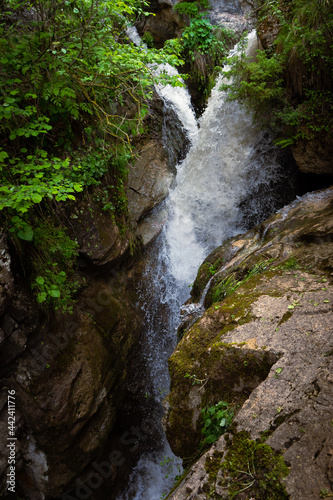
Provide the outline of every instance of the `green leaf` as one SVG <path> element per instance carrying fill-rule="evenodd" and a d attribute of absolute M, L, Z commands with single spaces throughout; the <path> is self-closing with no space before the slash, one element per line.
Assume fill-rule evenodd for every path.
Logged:
<path fill-rule="evenodd" d="M 41 285 L 43 285 L 45 281 L 43 277 L 39 276 L 36 278 L 36 282 Z"/>
<path fill-rule="evenodd" d="M 46 292 L 42 292 L 37 294 L 37 302 L 40 303 L 44 302 L 45 301 L 47 296 Z"/>
<path fill-rule="evenodd" d="M 33 194 L 31 198 L 33 202 L 34 203 L 36 204 L 41 202 L 43 198 L 42 197 L 41 195 L 37 194 Z M 43 176 L 43 174 L 38 174 L 38 176 Z"/>
<path fill-rule="evenodd" d="M 1 162 L 5 159 L 9 157 L 10 156 L 6 153 L 8 152 L 2 151 L 0 151 L 0 162 Z"/>
<path fill-rule="evenodd" d="M 226 420 L 227 419 L 223 418 L 220 423 L 220 426 L 223 427 L 226 425 Z"/>
<path fill-rule="evenodd" d="M 81 192 L 83 191 L 83 187 L 82 184 L 77 183 L 73 185 L 74 190 L 77 192 Z"/>
<path fill-rule="evenodd" d="M 34 234 L 32 229 L 29 225 L 25 225 L 23 229 L 19 231 L 18 232 L 17 234 L 20 239 L 27 241 L 32 241 L 33 237 Z M 24 211 L 23 209 L 22 211 Z"/>
<path fill-rule="evenodd" d="M 48 292 L 50 296 L 56 298 L 60 298 L 60 294 L 61 295 L 59 290 L 57 289 L 52 289 L 54 290 L 49 290 L 49 292 Z"/>

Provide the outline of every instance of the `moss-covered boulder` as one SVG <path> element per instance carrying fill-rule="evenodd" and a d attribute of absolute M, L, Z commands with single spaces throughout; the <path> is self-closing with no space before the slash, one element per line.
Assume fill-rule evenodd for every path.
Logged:
<path fill-rule="evenodd" d="M 57 497 L 75 485 L 75 479 L 87 471 L 102 449 L 113 427 L 125 393 L 124 387 L 132 351 L 137 344 L 142 328 L 142 318 L 135 306 L 135 295 L 124 271 L 123 277 L 111 275 L 107 282 L 93 280 L 81 293 L 72 315 L 55 315 L 51 320 L 37 312 L 27 294 L 22 294 L 18 287 L 12 298 L 12 308 L 5 312 L 1 322 L 6 336 L 0 351 L 2 370 L 2 383 L 5 390 L 15 391 L 16 427 L 16 470 L 17 488 L 25 498 L 37 499 Z M 3 495 L 6 488 L 7 450 L 3 445 L 0 455 L 0 490 Z M 8 416 L 6 398 L 0 400 L 0 427 L 5 429 Z M 22 344 L 21 350 L 14 350 L 13 336 Z"/>
<path fill-rule="evenodd" d="M 203 407 L 214 405 L 223 399 L 237 410 L 233 425 L 194 465 L 170 498 L 174 500 L 186 499 L 231 498 L 249 499 L 286 498 L 308 500 L 332 495 L 331 452 L 333 441 L 332 415 L 333 407 L 332 361 L 333 345 L 333 238 L 333 188 L 303 197 L 253 230 L 226 243 L 210 255 L 199 271 L 194 297 L 205 302 L 207 309 L 203 316 L 187 329 L 170 360 L 171 392 L 166 401 L 165 425 L 172 449 L 183 457 L 200 455 L 201 427 L 200 413 Z M 242 449 L 251 451 L 246 462 Z"/>

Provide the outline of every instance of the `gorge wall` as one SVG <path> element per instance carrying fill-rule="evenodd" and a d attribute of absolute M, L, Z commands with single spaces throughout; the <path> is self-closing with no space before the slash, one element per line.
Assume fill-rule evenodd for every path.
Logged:
<path fill-rule="evenodd" d="M 171 391 L 165 402 L 165 423 L 167 435 L 173 450 L 186 460 L 199 454 L 203 425 L 202 410 L 225 400 L 237 411 L 232 427 L 198 460 L 169 499 L 192 499 L 227 498 L 244 488 L 239 498 L 271 498 L 314 499 L 332 491 L 332 389 L 332 262 L 332 207 L 333 193 L 331 188 L 307 196 L 291 204 L 251 231 L 231 239 L 215 250 L 200 267 L 193 289 L 191 302 L 195 305 L 201 298 L 207 310 L 197 319 L 192 313 L 181 328 L 182 339 L 170 359 Z M 200 382 L 192 384 L 194 378 Z"/>
<path fill-rule="evenodd" d="M 234 427 L 200 458 L 170 497 L 176 499 L 225 498 L 247 480 L 254 483 L 238 498 L 252 498 L 262 486 L 272 500 L 288 493 L 295 499 L 315 498 L 332 492 L 332 382 L 329 370 L 332 357 L 332 191 L 328 190 L 298 202 L 244 235 L 228 241 L 209 256 L 201 267 L 191 295 L 194 306 L 204 294 L 205 313 L 197 306 L 181 327 L 180 334 L 183 338 L 170 360 L 172 390 L 166 401 L 165 427 L 173 450 L 183 458 L 199 453 L 201 437 L 201 409 L 224 399 L 237 409 Z M 102 473 L 104 488 L 99 498 L 106 498 L 112 488 L 122 482 L 135 462 L 140 433 L 127 432 L 122 441 L 112 433 L 127 393 L 138 389 L 127 384 L 135 369 L 134 361 L 143 326 L 143 316 L 134 287 L 142 269 L 141 252 L 157 237 L 165 221 L 164 214 L 153 210 L 167 195 L 174 182 L 175 166 L 185 155 L 189 142 L 175 114 L 165 108 L 162 100 L 155 96 L 146 121 L 148 130 L 136 144 L 138 159 L 130 166 L 127 190 L 131 227 L 121 231 L 91 197 L 86 198 L 68 210 L 59 210 L 56 216 L 67 219 L 69 231 L 79 244 L 78 275 L 86 283 L 79 295 L 72 315 L 46 314 L 38 309 L 26 284 L 20 260 L 23 254 L 1 234 L 0 245 L 0 350 L 1 382 L 4 389 L 0 402 L 0 495 L 6 496 L 7 390 L 16 390 L 17 418 L 17 474 L 18 494 L 29 500 L 56 498 L 68 491 L 73 495 L 90 495 L 97 488 L 91 479 L 102 463 L 109 463 Z M 151 32 L 157 45 L 179 34 L 185 21 L 172 12 L 173 1 L 151 2 L 156 15 L 141 27 Z M 331 144 L 297 144 L 293 148 L 293 155 L 301 171 L 332 174 Z M 242 30 L 253 26 L 249 2 L 210 1 L 213 8 L 211 19 Z M 235 466 L 227 467 L 226 461 L 237 460 L 237 450 L 243 447 L 252 450 L 253 465 L 239 478 Z M 213 299 L 227 281 L 237 288 L 223 300 Z M 205 382 L 191 386 L 186 374 Z M 304 469 L 311 471 L 304 482 Z"/>
<path fill-rule="evenodd" d="M 24 498 L 34 500 L 59 497 L 64 491 L 78 488 L 95 471 L 90 465 L 99 455 L 114 426 L 125 392 L 126 380 L 130 373 L 132 356 L 136 351 L 142 330 L 142 312 L 136 307 L 137 297 L 133 283 L 140 272 L 140 266 L 134 267 L 133 263 L 139 261 L 141 249 L 154 239 L 161 230 L 162 222 L 153 217 L 145 218 L 151 209 L 165 198 L 173 181 L 175 170 L 174 166 L 186 152 L 188 139 L 176 115 L 170 108 L 166 111 L 163 100 L 156 95 L 150 106 L 150 111 L 146 119 L 147 132 L 136 145 L 138 158 L 131 167 L 127 187 L 131 225 L 123 233 L 91 196 L 65 210 L 59 208 L 58 216 L 66 220 L 72 237 L 77 239 L 79 244 L 79 274 L 85 285 L 78 297 L 72 314 L 50 313 L 46 315 L 38 309 L 30 290 L 25 283 L 16 249 L 7 245 L 5 236 L 1 235 L 1 254 L 0 277 L 1 288 L 0 349 L 1 381 L 3 388 L 1 406 L 1 479 L 0 494 L 5 496 L 7 464 L 7 390 L 15 390 L 16 407 L 17 467 L 17 489 Z M 110 480 L 115 480 L 116 468 L 110 461 L 112 473 Z M 120 459 L 116 452 L 114 460 L 118 463 Z M 75 485 L 74 480 L 79 477 L 80 481 Z"/>

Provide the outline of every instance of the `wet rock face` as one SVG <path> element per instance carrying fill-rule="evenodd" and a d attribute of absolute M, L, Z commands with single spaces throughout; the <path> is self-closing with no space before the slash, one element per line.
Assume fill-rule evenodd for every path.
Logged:
<path fill-rule="evenodd" d="M 102 448 L 116 420 L 117 408 L 123 398 L 123 376 L 126 371 L 126 360 L 139 337 L 142 319 L 133 304 L 134 297 L 131 291 L 116 285 L 120 278 L 112 275 L 107 283 L 91 283 L 82 293 L 72 316 L 55 317 L 52 323 L 45 321 L 39 324 L 17 358 L 5 367 L 2 382 L 6 389 L 15 390 L 17 425 L 16 429 L 17 445 L 17 484 L 24 497 L 35 500 L 60 496 L 65 486 L 71 485 L 78 475 L 91 464 Z M 1 493 L 5 491 L 6 469 L 6 447 L 2 447 L 0 452 L 1 476 Z M 0 425 L 6 427 L 7 405 L 1 402 Z M 116 467 L 112 474 L 116 475 Z M 86 477 L 81 476 L 84 483 Z"/>
<path fill-rule="evenodd" d="M 209 0 L 210 8 L 208 12 L 208 16 L 212 24 L 220 24 L 230 29 L 234 30 L 237 34 L 241 34 L 245 30 L 249 30 L 253 29 L 255 20 L 253 15 L 252 8 L 249 2 L 242 0 Z"/>
<path fill-rule="evenodd" d="M 144 19 L 139 24 L 139 32 L 143 34 L 145 32 L 150 32 L 154 39 L 155 46 L 159 48 L 163 47 L 165 41 L 169 39 L 176 38 L 181 34 L 180 28 L 183 26 L 183 22 L 177 12 L 173 10 L 173 5 L 178 2 L 170 0 L 151 0 L 149 3 L 149 12 L 154 14 Z"/>
<path fill-rule="evenodd" d="M 235 237 L 210 255 L 199 271 L 194 296 L 198 297 L 206 289 L 206 313 L 183 334 L 183 338 L 170 360 L 172 390 L 166 401 L 166 413 L 165 424 L 172 448 L 185 457 L 186 446 L 200 442 L 200 409 L 206 405 L 212 405 L 223 399 L 234 405 L 239 404 L 234 421 L 235 425 L 211 447 L 191 469 L 189 473 L 170 498 L 174 500 L 201 498 L 208 499 L 212 493 L 226 499 L 242 479 L 233 468 L 231 458 L 241 446 L 253 446 L 254 469 L 249 471 L 253 485 L 244 492 L 242 498 L 285 498 L 309 500 L 332 491 L 332 456 L 333 434 L 332 420 L 333 382 L 332 376 L 333 360 L 333 240 L 332 236 L 333 188 L 304 197 L 245 235 Z M 269 467 L 259 463 L 259 448 L 275 457 Z M 187 372 L 205 383 L 192 387 L 184 377 Z M 279 482 L 267 482 L 270 466 Z M 264 470 L 266 481 L 259 489 L 259 479 Z M 258 371 L 254 378 L 254 365 Z M 215 274 L 210 273 L 215 265 Z"/>
<path fill-rule="evenodd" d="M 8 459 L 6 446 L 8 422 L 7 390 L 15 390 L 16 406 L 16 482 L 20 497 L 31 500 L 60 497 L 65 492 L 71 492 L 75 499 L 95 495 L 98 483 L 108 491 L 100 498 L 105 498 L 117 483 L 126 480 L 133 464 L 127 456 L 133 445 L 133 436 L 103 455 L 102 450 L 110 438 L 126 393 L 126 380 L 133 368 L 132 356 L 136 353 L 143 326 L 142 310 L 137 307 L 135 284 L 141 265 L 129 257 L 130 244 L 134 238 L 139 245 L 146 245 L 156 237 L 166 220 L 165 212 L 146 214 L 167 196 L 176 171 L 175 165 L 186 152 L 188 141 L 179 121 L 172 110 L 167 111 L 163 101 L 155 96 L 146 119 L 147 132 L 136 141 L 138 155 L 135 165 L 131 165 L 127 189 L 137 197 L 128 200 L 131 213 L 131 228 L 120 230 L 110 212 L 103 210 L 93 195 L 87 195 L 74 206 L 58 207 L 57 216 L 67 224 L 70 236 L 79 242 L 78 272 L 85 281 L 85 286 L 78 295 L 72 315 L 47 314 L 38 308 L 25 281 L 12 261 L 4 235 L 0 235 L 0 352 L 1 384 L 5 389 L 0 398 L 0 497 L 5 496 Z M 99 469 L 99 465 L 106 462 L 104 469 Z M 164 147 L 165 136 L 169 143 Z"/>
<path fill-rule="evenodd" d="M 129 171 L 127 185 L 128 207 L 131 223 L 136 235 L 145 247 L 159 235 L 166 220 L 166 212 L 149 213 L 166 198 L 175 178 L 177 164 L 186 156 L 190 144 L 185 130 L 173 109 L 156 95 L 151 105 L 149 116 L 147 121 L 150 133 L 141 139 L 137 148 L 138 157 L 133 163 Z"/>
<path fill-rule="evenodd" d="M 300 140 L 294 145 L 292 147 L 292 152 L 300 171 L 307 173 L 311 172 L 319 174 L 329 174 L 333 176 L 333 140 L 329 135 L 319 140 L 304 141 Z"/>

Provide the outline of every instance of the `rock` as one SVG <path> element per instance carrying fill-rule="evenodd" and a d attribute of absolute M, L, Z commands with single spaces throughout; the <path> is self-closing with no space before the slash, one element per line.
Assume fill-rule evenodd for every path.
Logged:
<path fill-rule="evenodd" d="M 133 292 L 119 286 L 115 288 L 121 277 L 111 276 L 109 286 L 94 282 L 83 291 L 71 317 L 60 316 L 52 323 L 45 322 L 34 335 L 28 349 L 18 359 L 15 366 L 8 367 L 3 383 L 5 387 L 15 390 L 16 410 L 23 416 L 17 431 L 17 444 L 21 450 L 21 465 L 17 467 L 20 488 L 28 499 L 51 498 L 61 494 L 67 486 L 81 474 L 98 455 L 115 422 L 117 407 L 122 401 L 124 379 L 131 350 L 140 336 L 142 320 L 132 305 Z M 1 468 L 1 491 L 4 491 L 5 469 Z M 6 405 L 0 414 L 0 422 L 6 423 Z"/>
<path fill-rule="evenodd" d="M 155 46 L 160 49 L 166 40 L 180 37 L 181 33 L 180 27 L 184 25 L 179 15 L 173 9 L 173 5 L 178 2 L 170 0 L 150 0 L 149 10 L 153 15 L 147 17 L 141 20 L 139 27 L 140 33 L 150 32 L 154 39 Z"/>
<path fill-rule="evenodd" d="M 150 215 L 145 218 L 139 225 L 139 230 L 142 241 L 144 247 L 151 243 L 158 237 L 161 232 L 164 225 L 168 219 L 168 214 L 166 210 L 162 210 Z"/>
<path fill-rule="evenodd" d="M 242 34 L 245 30 L 249 30 L 253 29 L 255 25 L 255 21 L 252 10 L 252 6 L 247 1 L 233 0 L 209 0 L 210 8 L 208 11 L 208 16 L 212 24 L 225 26 L 225 27 L 233 30 L 238 34 Z"/>
<path fill-rule="evenodd" d="M 209 282 L 206 304 L 207 310 L 201 318 L 186 331 L 170 360 L 171 392 L 166 401 L 165 425 L 173 450 L 185 457 L 186 447 L 193 454 L 199 450 L 201 422 L 198 418 L 202 407 L 213 405 L 223 399 L 237 409 L 232 427 L 194 464 L 185 478 L 169 498 L 178 500 L 199 498 L 208 499 L 214 493 L 226 499 L 247 479 L 246 498 L 260 498 L 309 500 L 333 492 L 331 479 L 333 438 L 332 416 L 333 386 L 332 372 L 333 364 L 333 247 L 332 238 L 333 188 L 308 195 L 290 205 L 253 230 L 232 239 L 210 255 L 205 262 L 215 267 L 215 275 L 207 274 L 202 265 L 197 284 L 202 291 Z M 253 451 L 248 465 L 241 465 L 240 449 Z M 186 373 L 202 382 L 194 386 L 184 377 Z M 238 469 L 243 467 L 247 475 L 242 479 Z M 233 460 L 238 460 L 238 467 L 233 465 Z"/>
<path fill-rule="evenodd" d="M 333 174 L 333 141 L 331 137 L 327 135 L 316 140 L 315 139 L 307 141 L 302 140 L 298 140 L 295 145 L 292 145 L 291 149 L 296 162 L 300 171 L 307 173 L 311 172 L 318 174 Z"/>
<path fill-rule="evenodd" d="M 135 281 L 140 272 L 140 263 L 134 264 L 136 256 L 126 259 L 135 238 L 147 245 L 158 235 L 166 218 L 165 212 L 150 212 L 148 219 L 143 219 L 167 194 L 176 172 L 175 164 L 184 156 L 189 140 L 173 110 L 166 107 L 163 100 L 155 96 L 151 104 L 145 122 L 147 132 L 136 140 L 136 149 L 143 152 L 130 175 L 129 190 L 133 195 L 130 205 L 140 207 L 132 211 L 131 228 L 123 213 L 124 228 L 119 229 L 109 197 L 111 186 L 103 185 L 89 192 L 76 204 L 56 206 L 56 217 L 64 222 L 69 236 L 79 243 L 79 269 L 76 277 L 84 284 L 76 296 L 72 315 L 56 313 L 38 307 L 24 276 L 16 275 L 16 288 L 10 267 L 11 260 L 4 236 L 0 237 L 0 359 L 2 387 L 16 391 L 17 487 L 22 497 L 31 500 L 54 498 L 73 489 L 75 499 L 96 489 L 96 470 L 107 460 L 107 488 L 113 491 L 116 484 L 126 480 L 137 459 L 128 440 L 121 444 L 122 435 L 118 436 L 119 446 L 102 454 L 106 444 L 112 439 L 112 432 L 126 396 L 126 380 L 134 366 L 132 356 L 136 353 L 143 326 L 143 313 L 137 306 L 138 298 L 135 291 Z M 6 446 L 0 450 L 0 496 L 5 498 L 7 466 Z M 0 396 L 0 429 L 8 428 L 7 391 Z M 168 147 L 163 147 L 164 138 L 168 139 Z M 166 133 L 169 123 L 173 124 L 172 130 Z"/>
<path fill-rule="evenodd" d="M 0 233 L 0 317 L 4 312 L 8 305 L 9 301 L 13 294 L 14 290 L 14 281 L 11 270 L 11 259 L 9 254 L 7 245 L 6 240 L 6 236 L 4 233 Z"/>
<path fill-rule="evenodd" d="M 174 178 L 173 174 L 168 167 L 166 153 L 160 145 L 153 141 L 148 141 L 139 152 L 139 158 L 134 164 L 129 173 L 128 184 L 128 207 L 132 223 L 139 222 L 142 218 L 146 214 L 166 197 Z"/>
<path fill-rule="evenodd" d="M 102 205 L 90 198 L 89 200 L 83 200 L 73 208 L 71 212 L 67 215 L 69 222 L 69 230 L 73 239 L 76 238 L 79 244 L 80 266 L 83 270 L 86 266 L 102 266 L 107 264 L 115 267 L 121 262 L 124 255 L 129 248 L 130 236 L 129 231 L 121 232 L 115 220 L 114 214 L 107 210 L 102 211 Z"/>
<path fill-rule="evenodd" d="M 177 172 L 176 167 L 181 160 L 185 157 L 190 143 L 186 132 L 171 105 L 155 95 L 150 107 L 147 123 L 149 133 L 141 139 L 136 152 L 138 156 L 129 170 L 127 186 L 128 208 L 131 222 L 134 227 L 157 205 L 166 198 L 173 183 Z"/>

